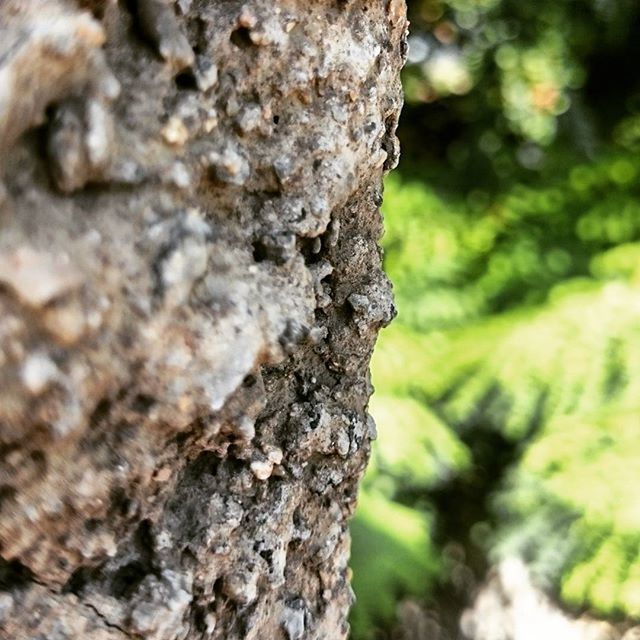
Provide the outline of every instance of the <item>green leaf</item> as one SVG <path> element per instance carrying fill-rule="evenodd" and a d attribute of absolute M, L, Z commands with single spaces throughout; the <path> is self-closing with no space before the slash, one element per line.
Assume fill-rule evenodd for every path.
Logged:
<path fill-rule="evenodd" d="M 430 540 L 430 522 L 427 516 L 407 507 L 392 502 L 372 491 L 362 491 L 357 514 L 351 526 L 352 544 L 351 566 L 353 571 L 352 585 L 358 598 L 351 614 L 353 638 L 374 638 L 374 628 L 386 628 L 394 621 L 396 603 L 405 596 L 423 597 L 428 593 L 439 570 L 439 560 Z"/>

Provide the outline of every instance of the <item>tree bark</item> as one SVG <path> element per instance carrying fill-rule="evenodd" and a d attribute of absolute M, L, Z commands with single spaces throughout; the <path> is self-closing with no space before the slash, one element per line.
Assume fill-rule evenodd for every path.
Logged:
<path fill-rule="evenodd" d="M 404 0 L 136 0 L 1 0 L 0 5 L 0 619 L 0 637 L 13 639 L 260 639 L 345 638 L 351 595 L 348 572 L 348 525 L 375 428 L 365 409 L 372 390 L 367 366 L 378 329 L 394 317 L 390 287 L 381 269 L 381 176 L 397 162 L 396 124 L 401 104 L 399 72 L 404 56 L 406 29 Z"/>

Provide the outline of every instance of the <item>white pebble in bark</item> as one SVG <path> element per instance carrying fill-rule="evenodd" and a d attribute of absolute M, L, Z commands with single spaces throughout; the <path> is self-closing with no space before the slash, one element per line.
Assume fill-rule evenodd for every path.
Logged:
<path fill-rule="evenodd" d="M 35 396 L 41 395 L 49 386 L 53 382 L 58 378 L 60 372 L 56 365 L 47 355 L 35 353 L 29 356 L 22 367 L 21 374 L 21 379 L 23 384 L 30 393 Z"/>
<path fill-rule="evenodd" d="M 174 545 L 173 540 L 171 534 L 167 531 L 161 531 L 156 537 L 156 546 L 158 550 L 170 549 Z"/>
<path fill-rule="evenodd" d="M 204 243 L 194 238 L 190 238 L 183 243 L 180 248 L 172 253 L 163 264 L 162 278 L 170 299 L 170 304 L 177 304 L 185 300 L 191 290 L 193 282 L 206 271 L 208 252 Z"/>
<path fill-rule="evenodd" d="M 222 182 L 226 182 L 240 186 L 244 184 L 248 178 L 250 173 L 250 166 L 246 159 L 231 147 L 227 147 L 221 153 L 215 152 L 211 152 L 207 158 L 209 165 L 213 168 L 215 176 Z"/>
<path fill-rule="evenodd" d="M 216 625 L 217 621 L 216 616 L 210 613 L 206 615 L 205 619 L 206 631 L 210 634 L 214 632 L 215 630 Z"/>
<path fill-rule="evenodd" d="M 198 88 L 202 91 L 206 92 L 217 84 L 218 80 L 218 71 L 217 66 L 207 57 L 199 55 L 196 61 L 195 77 Z"/>
<path fill-rule="evenodd" d="M 284 610 L 281 623 L 283 628 L 286 633 L 289 640 L 300 640 L 303 638 L 305 630 L 305 624 L 304 607 L 302 606 L 291 607 L 287 606 Z"/>
<path fill-rule="evenodd" d="M 162 172 L 161 179 L 167 184 L 171 184 L 179 189 L 186 190 L 191 186 L 192 182 L 191 174 L 187 166 L 183 162 L 177 161 Z"/>
<path fill-rule="evenodd" d="M 87 150 L 90 162 L 93 167 L 102 167 L 106 165 L 110 159 L 113 133 L 113 123 L 109 112 L 102 103 L 96 100 L 91 100 L 87 102 L 86 111 L 87 126 L 86 143 Z"/>
<path fill-rule="evenodd" d="M 0 622 L 7 618 L 11 613 L 14 606 L 14 601 L 12 596 L 8 593 L 0 593 Z"/>
<path fill-rule="evenodd" d="M 79 287 L 83 280 L 81 274 L 71 263 L 67 257 L 62 255 L 54 256 L 44 252 L 37 251 L 27 246 L 23 246 L 10 253 L 0 253 L 0 282 L 9 286 L 22 301 L 33 307 L 40 307 Z"/>
<path fill-rule="evenodd" d="M 166 125 L 162 128 L 162 136 L 167 143 L 173 146 L 179 147 L 184 145 L 187 141 L 189 137 L 189 133 L 183 121 L 175 116 L 170 118 Z"/>
<path fill-rule="evenodd" d="M 137 14 L 139 26 L 147 37 L 156 45 L 159 53 L 172 67 L 178 71 L 193 64 L 194 60 L 194 54 L 187 39 L 181 30 L 173 8 L 173 3 L 168 0 L 137 0 Z"/>
<path fill-rule="evenodd" d="M 257 583 L 260 576 L 254 565 L 250 562 L 247 568 L 236 573 L 226 576 L 224 580 L 224 592 L 233 600 L 244 605 L 248 605 L 256 599 L 258 594 Z"/>
<path fill-rule="evenodd" d="M 151 640 L 167 640 L 178 637 L 177 632 L 182 629 L 182 621 L 186 610 L 192 599 L 188 577 L 170 570 L 164 569 L 159 579 L 153 575 L 147 576 L 142 582 L 133 598 L 134 604 L 130 620 L 131 631 Z"/>
<path fill-rule="evenodd" d="M 238 126 L 243 133 L 248 133 L 255 130 L 260 126 L 262 119 L 262 111 L 258 105 L 251 105 L 241 110 L 240 113 L 236 119 Z"/>
<path fill-rule="evenodd" d="M 239 421 L 237 427 L 237 432 L 240 438 L 246 442 L 250 442 L 254 438 L 255 434 L 255 422 L 247 416 L 243 416 Z"/>
<path fill-rule="evenodd" d="M 274 464 L 271 460 L 254 460 L 250 466 L 252 471 L 255 477 L 260 480 L 266 480 L 272 475 Z"/>
<path fill-rule="evenodd" d="M 264 447 L 264 451 L 267 456 L 268 460 L 275 465 L 281 465 L 283 458 L 283 453 L 280 448 L 276 447 L 266 446 L 268 447 Z"/>
<path fill-rule="evenodd" d="M 68 304 L 64 304 L 49 306 L 45 309 L 42 318 L 43 324 L 52 336 L 59 342 L 66 345 L 70 345 L 76 343 L 83 335 L 86 329 L 87 323 L 84 312 L 80 304 L 76 300 L 72 300 Z"/>

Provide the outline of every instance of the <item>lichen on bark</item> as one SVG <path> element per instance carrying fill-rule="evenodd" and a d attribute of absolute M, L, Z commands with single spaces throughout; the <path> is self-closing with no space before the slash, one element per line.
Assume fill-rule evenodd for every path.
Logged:
<path fill-rule="evenodd" d="M 382 175 L 398 161 L 395 128 L 401 103 L 399 72 L 404 57 L 406 26 L 403 0 L 166 0 L 129 1 L 5 0 L 0 6 L 0 510 L 0 638 L 47 639 L 342 638 L 348 634 L 346 618 L 352 598 L 348 575 L 348 525 L 375 430 L 366 408 L 372 390 L 367 368 L 377 331 L 395 315 L 388 282 L 380 267 Z"/>

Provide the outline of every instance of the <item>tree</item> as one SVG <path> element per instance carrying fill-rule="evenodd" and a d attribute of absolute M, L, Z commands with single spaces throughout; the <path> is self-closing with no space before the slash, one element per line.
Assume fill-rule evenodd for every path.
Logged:
<path fill-rule="evenodd" d="M 5 0 L 0 6 L 0 161 L 4 186 L 0 211 L 0 636 L 8 638 L 289 638 L 341 638 L 347 635 L 346 615 L 350 602 L 347 520 L 353 511 L 374 428 L 365 410 L 371 390 L 367 366 L 378 329 L 394 316 L 389 285 L 379 266 L 381 178 L 398 161 L 395 131 L 401 99 L 398 77 L 404 54 L 406 23 L 402 0 L 228 1 Z"/>

